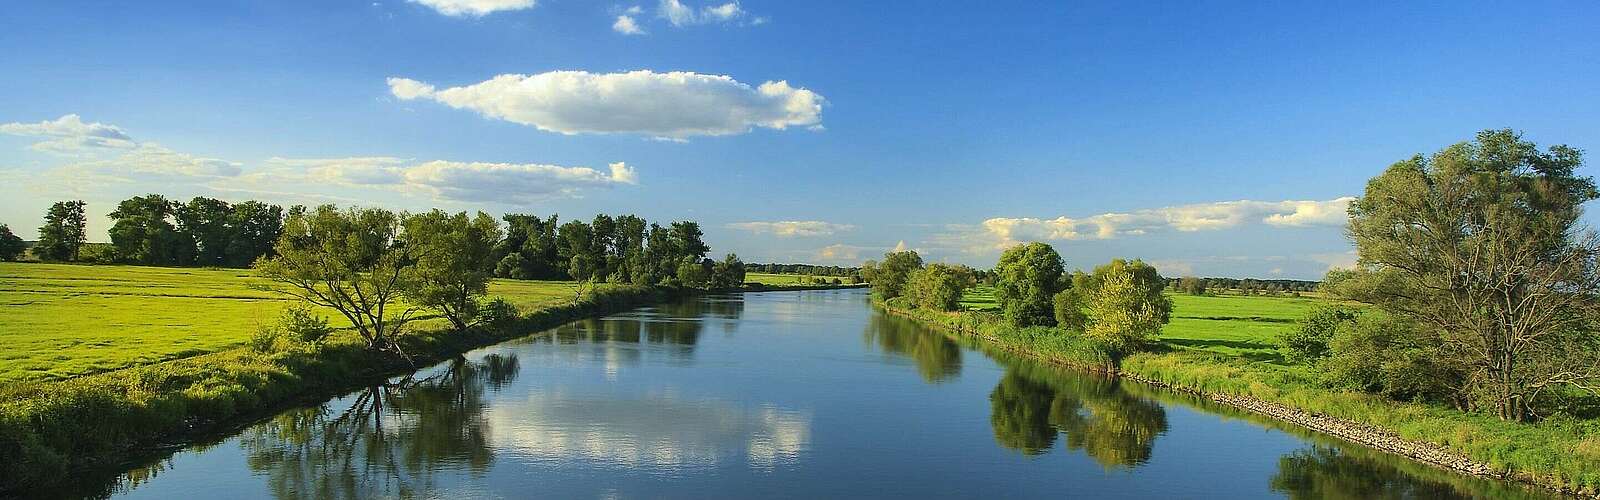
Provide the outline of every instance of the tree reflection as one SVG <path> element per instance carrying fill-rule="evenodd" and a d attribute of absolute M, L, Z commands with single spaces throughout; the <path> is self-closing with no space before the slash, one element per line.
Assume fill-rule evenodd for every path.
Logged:
<path fill-rule="evenodd" d="M 907 319 L 885 314 L 873 314 L 863 335 L 867 342 L 877 344 L 883 351 L 908 356 L 914 361 L 923 379 L 928 382 L 937 383 L 955 378 L 961 373 L 961 348 L 954 342 L 940 334 L 930 331 Z"/>
<path fill-rule="evenodd" d="M 992 408 L 991 423 L 998 443 L 1030 456 L 1045 453 L 1056 441 L 1058 432 L 1066 434 L 1067 449 L 1080 450 L 1106 468 L 1134 467 L 1149 461 L 1156 437 L 1168 430 L 1165 411 L 1159 404 L 1127 393 L 1116 380 L 1084 374 L 1054 374 L 1036 367 L 1011 367 L 990 395 Z"/>
<path fill-rule="evenodd" d="M 350 408 L 336 414 L 325 406 L 284 413 L 268 423 L 251 428 L 240 438 L 250 468 L 267 476 L 269 488 L 278 498 L 368 498 L 376 496 L 409 496 L 433 487 L 433 471 L 445 468 L 463 468 L 477 475 L 486 471 L 492 463 L 488 420 L 484 417 L 486 388 L 500 388 L 513 381 L 519 372 L 516 356 L 493 354 L 476 363 L 459 358 L 444 371 L 432 377 L 372 387 L 358 394 Z"/>
<path fill-rule="evenodd" d="M 1533 498 L 1527 491 L 1508 486 L 1491 491 L 1464 492 L 1451 482 L 1408 472 L 1396 466 L 1396 459 L 1373 453 L 1354 453 L 1329 446 L 1314 446 L 1279 458 L 1279 471 L 1271 480 L 1271 488 L 1294 499 L 1447 499 L 1483 497 L 1506 498 Z M 1422 473 L 1435 473 L 1432 469 Z"/>

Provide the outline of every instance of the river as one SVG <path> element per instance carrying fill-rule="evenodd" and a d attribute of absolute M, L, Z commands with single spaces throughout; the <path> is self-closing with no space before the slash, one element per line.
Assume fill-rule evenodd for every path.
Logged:
<path fill-rule="evenodd" d="M 1133 382 L 1112 380 L 991 352 L 874 310 L 862 289 L 708 296 L 571 324 L 466 354 L 462 357 L 310 407 L 290 410 L 213 442 L 195 444 L 82 486 L 92 495 L 128 498 L 708 498 L 953 497 L 1216 498 L 1538 498 L 1542 493 L 1507 484 L 1452 474 L 1289 426 Z"/>

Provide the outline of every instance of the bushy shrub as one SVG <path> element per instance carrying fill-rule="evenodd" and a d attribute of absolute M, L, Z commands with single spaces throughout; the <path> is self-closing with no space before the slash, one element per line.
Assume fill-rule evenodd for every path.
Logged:
<path fill-rule="evenodd" d="M 280 316 L 278 326 L 292 339 L 301 343 L 314 344 L 320 344 L 332 331 L 326 317 L 316 314 L 310 306 L 305 304 L 297 304 L 284 310 Z"/>
<path fill-rule="evenodd" d="M 1328 356 L 1330 343 L 1339 328 L 1354 323 L 1359 316 L 1359 312 L 1351 308 L 1335 305 L 1324 305 L 1311 310 L 1301 319 L 1297 328 L 1283 332 L 1279 339 L 1282 353 L 1287 361 L 1294 363 L 1315 363 Z"/>
<path fill-rule="evenodd" d="M 478 324 L 497 330 L 511 327 L 520 317 L 520 313 L 514 305 L 502 298 L 494 298 L 480 308 L 477 320 Z"/>
<path fill-rule="evenodd" d="M 1087 291 L 1074 288 L 1059 292 L 1053 297 L 1054 316 L 1059 327 L 1069 330 L 1081 332 L 1086 326 L 1088 317 L 1084 311 L 1085 303 L 1083 292 Z"/>
<path fill-rule="evenodd" d="M 1417 400 L 1439 401 L 1449 398 L 1451 384 L 1460 377 L 1443 362 L 1429 346 L 1438 345 L 1429 331 L 1403 319 L 1384 314 L 1366 314 L 1336 330 L 1329 345 L 1329 354 L 1323 363 L 1328 381 L 1331 385 L 1378 394 L 1391 399 L 1406 401 Z"/>
<path fill-rule="evenodd" d="M 995 292 L 995 297 L 1001 308 L 1005 318 L 1014 326 L 1055 326 L 1056 321 L 1053 313 L 1053 297 L 1066 287 L 1063 278 L 1063 265 L 1061 257 L 1049 244 L 1034 242 L 1010 248 L 1003 252 L 995 269 L 998 276 Z"/>
<path fill-rule="evenodd" d="M 918 307 L 939 311 L 952 311 L 958 308 L 963 289 L 961 278 L 946 264 L 930 264 L 911 273 L 905 289 L 905 295 L 910 297 Z"/>

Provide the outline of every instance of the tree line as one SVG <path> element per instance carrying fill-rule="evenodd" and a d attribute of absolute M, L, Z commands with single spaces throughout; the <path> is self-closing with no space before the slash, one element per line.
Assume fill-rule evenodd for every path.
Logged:
<path fill-rule="evenodd" d="M 829 266 L 807 264 L 752 263 L 745 265 L 748 271 L 752 272 L 776 274 L 793 274 L 850 278 L 855 277 L 859 279 L 861 268 L 857 267 Z"/>
<path fill-rule="evenodd" d="M 1093 342 L 1117 357 L 1150 346 L 1170 317 L 1173 303 L 1162 293 L 1169 282 L 1143 261 L 1118 259 L 1095 268 L 1092 273 L 1065 271 L 1064 261 L 1051 245 L 1034 241 L 1005 250 L 994 269 L 985 273 L 966 266 L 937 263 L 925 264 L 915 251 L 889 252 L 882 261 L 869 261 L 861 267 L 878 300 L 898 300 L 913 306 L 936 311 L 958 311 L 965 290 L 990 279 L 1004 320 L 1016 328 L 1039 328 L 1042 335 L 1081 337 Z"/>
<path fill-rule="evenodd" d="M 1203 295 L 1221 290 L 1234 290 L 1247 295 L 1263 294 L 1272 295 L 1280 293 L 1296 293 L 1316 291 L 1320 285 L 1319 281 L 1285 279 L 1224 278 L 1216 277 L 1203 278 L 1191 276 L 1185 276 L 1180 278 L 1169 278 L 1168 288 L 1178 292 L 1193 295 Z"/>

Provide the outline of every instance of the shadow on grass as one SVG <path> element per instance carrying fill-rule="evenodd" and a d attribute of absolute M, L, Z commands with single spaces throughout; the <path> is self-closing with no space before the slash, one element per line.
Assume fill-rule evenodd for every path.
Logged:
<path fill-rule="evenodd" d="M 1176 347 L 1211 351 L 1256 362 L 1263 362 L 1282 365 L 1287 364 L 1281 354 L 1271 345 L 1254 342 L 1232 340 L 1210 339 L 1163 339 L 1161 343 Z M 1227 353 L 1216 351 L 1216 349 L 1236 349 L 1238 353 Z"/>

